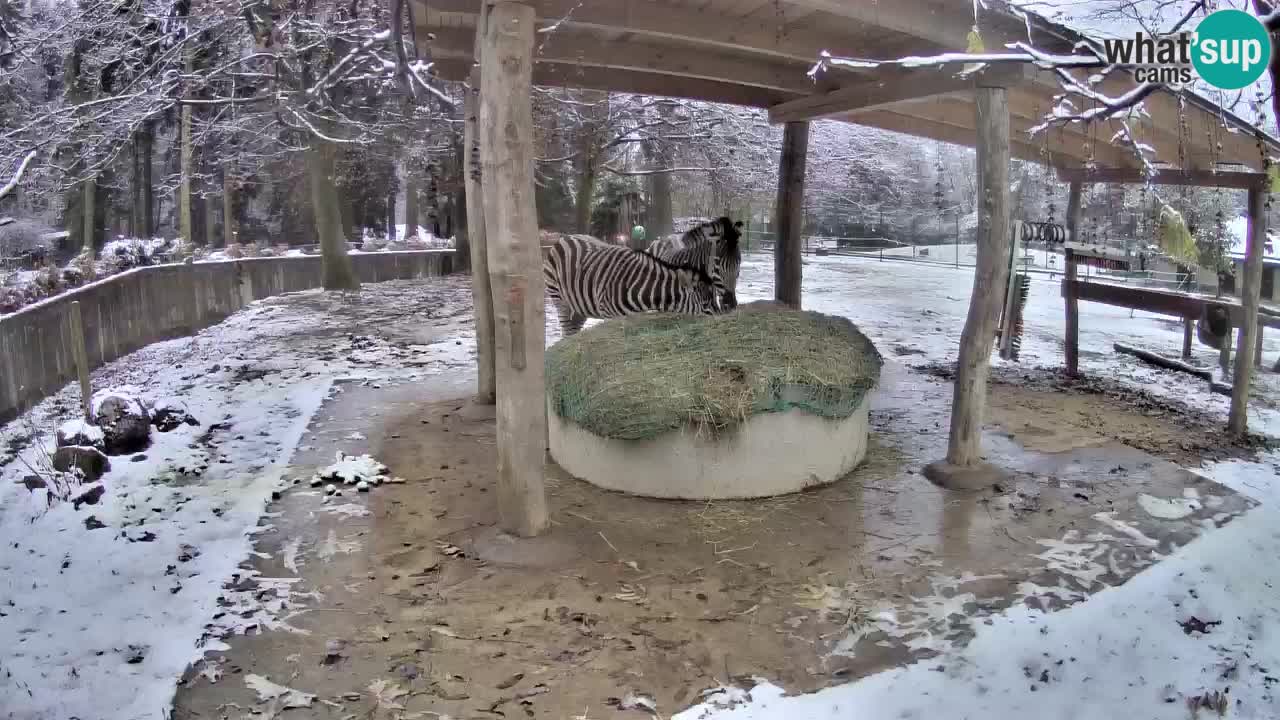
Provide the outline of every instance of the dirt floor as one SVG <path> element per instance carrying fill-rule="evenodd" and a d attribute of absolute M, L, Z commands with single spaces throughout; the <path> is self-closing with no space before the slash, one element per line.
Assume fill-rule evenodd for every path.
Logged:
<path fill-rule="evenodd" d="M 553 530 L 543 538 L 523 542 L 497 532 L 493 477 L 494 427 L 490 410 L 470 405 L 461 386 L 347 384 L 321 409 L 294 463 L 299 479 L 332 460 L 333 450 L 370 452 L 408 482 L 328 499 L 303 483 L 279 501 L 241 583 L 289 598 L 295 614 L 263 620 L 263 633 L 227 639 L 231 648 L 190 673 L 177 695 L 174 718 L 270 717 L 288 698 L 261 701 L 245 682 L 252 673 L 318 698 L 309 706 L 283 711 L 281 717 L 636 718 L 635 704 L 651 702 L 663 718 L 694 703 L 706 689 L 763 676 L 797 693 L 859 677 L 966 642 L 983 617 L 1018 603 L 1057 608 L 1127 579 L 1210 526 L 1223 524 L 1250 505 L 1246 499 L 1168 461 L 1193 462 L 1196 434 L 1169 415 L 1151 415 L 1099 396 L 996 383 L 991 394 L 990 458 L 1015 472 L 1009 486 L 971 495 L 948 495 L 922 479 L 919 466 L 942 455 L 949 385 L 890 363 L 885 386 L 873 402 L 873 442 L 867 463 L 848 478 L 825 488 L 765 501 L 694 503 L 648 500 L 601 491 L 547 466 Z M 1043 664 L 1071 658 L 1034 658 L 1025 669 L 1034 684 Z M 1154 444 L 1172 449 L 1161 459 L 1136 448 Z"/>

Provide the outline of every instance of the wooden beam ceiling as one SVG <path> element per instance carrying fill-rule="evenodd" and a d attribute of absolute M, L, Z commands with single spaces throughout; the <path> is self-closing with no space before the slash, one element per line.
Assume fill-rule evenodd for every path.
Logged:
<path fill-rule="evenodd" d="M 967 35 L 973 23 L 972 6 L 965 3 L 935 4 L 922 0 L 907 2 L 903 0 L 790 0 L 790 4 L 818 10 L 868 26 L 890 30 L 919 38 L 946 50 L 961 51 L 967 47 Z M 833 54 L 838 54 L 838 48 L 832 47 Z M 865 58 L 868 53 L 859 53 Z"/>
<path fill-rule="evenodd" d="M 930 69 L 899 71 L 886 70 L 879 79 L 789 101 L 770 108 L 770 123 L 776 123 L 803 120 L 814 120 L 868 111 L 955 93 L 972 91 L 979 82 L 1000 85 L 1016 85 L 1024 76 L 1024 68 L 1020 66 L 996 66 L 983 72 L 981 80 L 974 76 L 960 77 L 956 73 Z"/>
<path fill-rule="evenodd" d="M 806 75 L 807 67 L 797 62 L 775 59 L 771 62 L 731 57 L 642 41 L 612 42 L 602 38 L 556 32 L 547 38 L 537 54 L 537 63 L 629 70 L 651 73 L 684 79 L 689 78 L 739 84 L 796 95 L 813 91 L 814 84 Z M 441 29 L 432 31 L 436 37 L 430 43 L 431 57 L 465 59 L 473 56 L 473 32 L 468 29 Z"/>
<path fill-rule="evenodd" d="M 904 115 L 889 110 L 877 110 L 859 114 L 850 118 L 849 122 L 968 147 L 973 147 L 976 140 L 976 132 L 970 127 L 963 127 L 931 119 Z M 1011 140 L 1012 156 L 1019 159 L 1039 162 L 1043 160 L 1039 147 L 1016 140 Z M 1062 164 L 1069 165 L 1074 161 L 1064 159 Z"/>
<path fill-rule="evenodd" d="M 527 0 L 535 9 L 538 21 L 545 26 L 563 21 L 566 27 L 579 26 L 633 33 L 661 38 L 677 38 L 704 46 L 719 46 L 800 61 L 813 65 L 823 50 L 852 52 L 857 39 L 856 33 L 842 32 L 838 29 L 807 31 L 780 31 L 777 23 L 755 18 L 735 18 L 681 6 L 669 5 L 651 0 L 587 0 Z M 440 12 L 477 14 L 481 0 L 410 0 L 419 6 L 414 15 L 421 20 L 427 16 L 424 8 Z"/>
<path fill-rule="evenodd" d="M 675 78 L 649 73 L 626 70 L 540 63 L 533 67 L 532 83 L 536 86 L 590 89 L 697 100 L 758 108 L 766 108 L 790 97 L 772 90 L 692 78 Z M 459 81 L 467 79 L 472 64 L 471 60 L 446 58 L 434 62 L 434 71 L 443 79 Z"/>
<path fill-rule="evenodd" d="M 1087 183 L 1146 184 L 1215 187 L 1246 190 L 1265 186 L 1267 179 L 1263 173 L 1226 171 L 1212 172 L 1199 171 L 1185 172 L 1179 169 L 1162 169 L 1149 177 L 1139 169 L 1089 169 L 1058 169 L 1058 175 L 1062 180 L 1070 182 L 1075 181 Z"/>

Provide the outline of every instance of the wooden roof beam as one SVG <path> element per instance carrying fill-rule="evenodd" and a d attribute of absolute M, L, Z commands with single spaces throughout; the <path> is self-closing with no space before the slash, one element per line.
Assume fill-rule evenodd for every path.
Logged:
<path fill-rule="evenodd" d="M 867 82 L 785 102 L 769 109 L 770 123 L 820 119 L 881 109 L 905 102 L 911 102 L 973 90 L 979 84 L 1003 86 L 1017 85 L 1026 75 L 1023 66 L 994 66 L 977 75 L 961 77 L 944 70 L 924 69 L 892 74 L 881 79 Z"/>
<path fill-rule="evenodd" d="M 822 11 L 874 27 L 898 32 L 925 40 L 951 51 L 963 51 L 967 45 L 967 35 L 973 23 L 972 7 L 963 3 L 936 4 L 921 0 L 909 2 L 885 0 L 789 0 L 789 4 Z M 836 48 L 831 48 L 833 54 L 839 54 Z"/>
<path fill-rule="evenodd" d="M 813 64 L 824 49 L 837 54 L 850 51 L 848 36 L 835 31 L 808 32 L 793 30 L 780 33 L 776 24 L 761 19 L 728 17 L 714 13 L 647 0 L 588 0 L 523 0 L 534 7 L 539 24 L 545 26 L 562 22 L 566 28 L 575 27 L 595 28 L 658 37 L 676 38 L 705 46 L 719 46 L 797 60 Z M 438 12 L 477 14 L 482 0 L 410 0 L 423 8 Z M 428 14 L 420 9 L 414 17 L 423 18 Z"/>
<path fill-rule="evenodd" d="M 536 62 L 599 68 L 610 68 L 652 73 L 680 78 L 690 78 L 740 84 L 792 94 L 811 93 L 815 85 L 806 75 L 808 67 L 799 63 L 777 59 L 771 61 L 730 57 L 709 52 L 635 41 L 618 43 L 579 34 L 556 33 L 547 38 L 536 58 Z M 469 58 L 473 56 L 473 32 L 467 29 L 434 29 L 430 49 L 433 58 Z"/>
<path fill-rule="evenodd" d="M 788 97 L 773 90 L 692 78 L 675 78 L 656 74 L 616 69 L 537 63 L 533 68 L 532 85 L 542 87 L 557 87 L 598 90 L 697 100 L 760 108 L 766 108 Z M 470 72 L 472 60 L 445 58 L 434 62 L 433 69 L 440 78 L 458 81 L 465 80 Z"/>
<path fill-rule="evenodd" d="M 1158 170 L 1154 175 L 1149 177 L 1140 169 L 1104 169 L 1100 168 L 1090 171 L 1083 168 L 1074 169 L 1058 169 L 1059 179 L 1070 182 L 1126 184 L 1147 184 L 1207 187 L 1215 187 L 1245 190 L 1264 187 L 1267 181 L 1266 174 L 1251 172 L 1221 171 L 1217 172 L 1203 171 L 1185 172 L 1179 169 L 1168 169 Z"/>
<path fill-rule="evenodd" d="M 850 122 L 967 147 L 974 147 L 976 139 L 976 131 L 971 128 L 950 124 L 932 119 L 903 115 L 887 110 L 878 110 L 859 114 L 850 118 Z M 1013 157 L 1023 160 L 1044 162 L 1040 147 L 1016 140 L 1011 140 L 1011 149 Z M 1063 155 L 1054 166 L 1070 167 L 1078 164 L 1078 161 Z"/>
<path fill-rule="evenodd" d="M 1088 157 L 1085 147 L 1085 135 L 1078 133 L 1054 133 L 1046 137 L 1039 135 L 1033 138 L 1028 133 L 1039 121 L 1022 118 L 1010 112 L 1010 133 L 1013 140 L 1036 150 L 1035 157 L 1022 157 L 1043 164 L 1056 165 L 1054 158 L 1064 156 L 1070 158 L 1073 164 L 1083 164 Z M 895 109 L 896 113 L 963 128 L 969 133 L 973 133 L 974 117 L 973 103 L 950 99 L 931 103 L 924 103 Z M 1129 150 L 1100 143 L 1094 146 L 1093 158 L 1098 164 L 1111 167 L 1132 167 L 1137 165 L 1138 158 Z"/>

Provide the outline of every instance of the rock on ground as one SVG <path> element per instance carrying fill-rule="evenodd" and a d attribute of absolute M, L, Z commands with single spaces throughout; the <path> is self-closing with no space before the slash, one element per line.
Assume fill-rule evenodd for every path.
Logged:
<path fill-rule="evenodd" d="M 52 466 L 60 472 L 69 472 L 74 468 L 80 470 L 86 483 L 95 482 L 103 476 L 110 468 L 109 458 L 96 447 L 71 445 L 60 447 L 56 450 L 52 458 Z"/>
<path fill-rule="evenodd" d="M 169 432 L 184 424 L 195 426 L 200 422 L 190 414 L 177 400 L 167 399 L 157 403 L 152 411 L 151 421 L 159 432 Z"/>
<path fill-rule="evenodd" d="M 101 429 L 104 435 L 104 449 L 108 455 L 130 454 L 145 449 L 150 441 L 151 416 L 145 404 L 132 388 L 101 390 L 93 396 L 92 411 L 96 425 Z"/>

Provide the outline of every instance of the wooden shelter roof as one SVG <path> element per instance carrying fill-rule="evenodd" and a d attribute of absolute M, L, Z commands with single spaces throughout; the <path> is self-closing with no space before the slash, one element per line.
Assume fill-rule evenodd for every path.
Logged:
<path fill-rule="evenodd" d="M 973 81 L 933 68 L 830 69 L 812 80 L 807 74 L 823 50 L 837 56 L 882 60 L 964 51 L 973 20 L 971 3 L 952 0 L 526 0 L 535 9 L 540 31 L 536 36 L 533 84 L 648 94 L 768 108 L 772 121 L 830 118 L 972 147 L 976 139 Z M 1163 90 L 1146 99 L 1146 116 L 1129 124 L 1133 139 L 1148 148 L 1152 163 L 1178 169 L 1256 171 L 1263 167 L 1258 138 L 1279 154 L 1280 142 L 1198 95 Z M 1040 122 L 1062 90 L 1052 72 L 1024 65 L 992 69 L 1011 79 L 1009 95 L 1014 157 L 1040 161 L 1062 169 L 1079 168 L 1091 157 L 1099 168 L 1136 169 L 1141 165 L 1128 141 L 1115 137 L 1124 126 L 1118 119 L 1084 126 L 1080 122 L 1031 137 L 1027 131 Z M 418 41 L 442 78 L 464 80 L 472 64 L 477 20 L 483 0 L 410 0 Z M 1081 35 L 1037 16 L 987 8 L 980 17 L 987 50 L 1001 51 L 1005 43 L 1031 39 L 1036 49 L 1067 54 Z M 1129 72 L 1116 71 L 1105 81 L 1103 91 L 1113 98 L 1136 85 Z M 1088 110 L 1090 102 L 1073 95 L 1076 110 Z"/>

